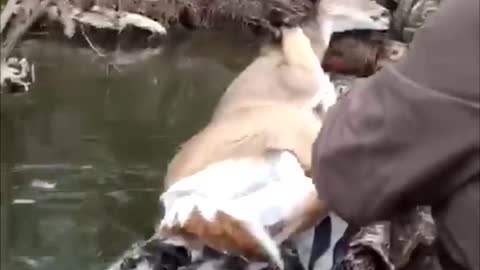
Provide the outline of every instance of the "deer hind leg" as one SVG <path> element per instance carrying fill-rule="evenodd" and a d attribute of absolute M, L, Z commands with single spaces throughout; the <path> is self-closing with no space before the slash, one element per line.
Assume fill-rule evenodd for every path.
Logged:
<path fill-rule="evenodd" d="M 326 113 L 329 108 L 335 104 L 338 98 L 338 95 L 333 84 L 330 79 L 330 76 L 321 69 L 320 83 L 321 87 L 321 91 L 318 92 L 317 99 L 322 106 L 322 113 Z M 323 50 L 321 56 L 322 61 L 325 55 L 330 43 L 331 37 L 333 33 L 333 23 L 331 19 L 326 15 L 320 22 L 320 29 L 322 37 L 323 45 Z"/>
<path fill-rule="evenodd" d="M 319 58 L 312 47 L 310 40 L 304 33 L 300 27 L 289 28 L 283 27 L 282 30 L 282 48 L 286 63 L 294 70 L 296 68 L 301 69 L 303 74 L 308 74 L 318 82 L 319 89 L 315 89 L 316 93 L 311 101 L 307 106 L 308 109 L 315 108 L 318 104 L 322 104 L 322 109 L 325 113 L 336 101 L 337 97 L 334 86 L 330 79 L 329 75 L 324 72 L 321 66 Z M 328 47 L 328 42 L 332 31 L 328 31 L 329 25 L 322 25 L 321 33 L 325 32 L 324 40 L 325 44 L 325 51 Z M 322 57 L 325 52 L 319 52 Z"/>
<path fill-rule="evenodd" d="M 286 27 L 282 27 L 282 48 L 286 63 L 292 67 L 296 67 L 300 68 L 304 71 L 315 73 L 319 72 L 321 69 L 320 62 L 313 49 L 310 42 L 309 38 L 304 34 L 303 30 L 299 27 L 288 28 Z"/>

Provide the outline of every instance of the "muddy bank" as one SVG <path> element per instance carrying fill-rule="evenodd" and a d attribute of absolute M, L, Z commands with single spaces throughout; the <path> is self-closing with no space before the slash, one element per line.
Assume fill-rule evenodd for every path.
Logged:
<path fill-rule="evenodd" d="M 207 30 L 218 30 L 237 33 L 259 41 L 272 33 L 274 26 L 285 20 L 300 21 L 314 15 L 313 0 L 289 0 L 285 1 L 275 0 L 262 1 L 252 0 L 217 0 L 213 1 L 195 0 L 9 0 L 3 2 L 2 9 L 0 31 L 2 39 L 1 70 L 0 86 L 8 91 L 28 91 L 35 78 L 35 66 L 13 50 L 23 40 L 34 38 L 58 39 L 69 42 L 73 46 L 81 46 L 92 49 L 98 57 L 109 59 L 111 53 L 118 50 L 129 51 L 148 48 L 158 48 L 164 44 L 166 38 L 173 38 L 196 31 Z M 323 66 L 334 70 L 338 67 L 339 71 L 361 76 L 369 76 L 377 67 L 377 61 L 390 60 L 390 52 L 404 49 L 394 49 L 403 46 L 396 44 L 392 45 L 390 40 L 409 42 L 413 36 L 413 32 L 421 25 L 426 17 L 436 9 L 441 0 L 376 0 L 389 9 L 393 15 L 391 31 L 382 37 L 374 39 L 351 37 L 349 42 L 342 38 L 340 42 L 331 41 L 330 62 L 339 57 L 348 59 L 353 63 L 349 67 L 327 65 Z M 381 44 L 383 39 L 389 44 Z M 115 65 L 110 66 L 116 69 Z"/>
<path fill-rule="evenodd" d="M 3 6 L 0 32 L 3 38 L 2 47 L 6 56 L 11 52 L 12 48 L 27 31 L 35 25 L 51 30 L 52 26 L 62 27 L 64 35 L 70 38 L 81 31 L 84 36 L 84 27 L 92 27 L 98 30 L 110 30 L 119 34 L 130 28 L 134 28 L 138 31 L 145 30 L 150 38 L 164 35 L 172 29 L 225 29 L 234 26 L 245 29 L 272 29 L 274 26 L 287 18 L 291 21 L 300 21 L 314 13 L 313 1 L 305 0 L 292 0 L 282 1 L 276 0 L 258 1 L 248 0 L 212 1 L 190 0 L 168 0 L 162 1 L 140 0 L 10 0 Z"/>
<path fill-rule="evenodd" d="M 10 88 L 20 88 L 27 92 L 30 85 L 35 79 L 33 66 L 25 59 L 18 57 L 10 57 L 18 43 L 30 37 L 47 34 L 51 38 L 69 39 L 93 50 L 101 57 L 107 57 L 105 50 L 111 51 L 115 49 L 150 48 L 160 46 L 167 30 L 172 32 L 185 30 L 222 28 L 227 31 L 253 32 L 262 33 L 272 30 L 272 24 L 285 18 L 296 18 L 300 20 L 313 10 L 313 1 L 299 0 L 280 1 L 276 0 L 262 1 L 235 0 L 229 1 L 219 1 L 167 0 L 163 1 L 137 0 L 125 0 L 119 1 L 103 0 L 10 0 L 2 5 L 0 32 L 2 37 L 2 46 L 1 64 L 2 74 L 0 83 L 3 87 L 8 83 Z"/>

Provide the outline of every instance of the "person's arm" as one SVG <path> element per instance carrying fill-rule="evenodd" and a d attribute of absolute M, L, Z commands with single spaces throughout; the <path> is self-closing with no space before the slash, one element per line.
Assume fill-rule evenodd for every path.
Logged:
<path fill-rule="evenodd" d="M 479 0 L 444 0 L 435 14 L 428 18 L 423 28 L 418 31 L 404 60 L 395 65 L 387 66 L 371 77 L 359 80 L 348 94 L 328 111 L 321 131 L 314 145 L 312 163 L 313 177 L 320 197 L 335 212 L 348 222 L 361 226 L 375 220 L 385 219 L 418 204 L 432 205 L 445 198 L 475 173 L 480 172 L 479 95 Z"/>

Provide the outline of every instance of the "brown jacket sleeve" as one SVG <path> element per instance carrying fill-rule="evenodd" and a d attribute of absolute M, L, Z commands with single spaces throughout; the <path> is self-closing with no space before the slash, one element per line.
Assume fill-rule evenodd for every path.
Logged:
<path fill-rule="evenodd" d="M 396 65 L 388 66 L 369 78 L 359 80 L 348 95 L 339 101 L 328 113 L 321 131 L 314 145 L 312 166 L 314 180 L 321 198 L 344 219 L 357 225 L 363 225 L 375 220 L 383 219 L 417 204 L 434 204 L 447 197 L 472 176 L 480 172 L 480 145 L 479 123 L 480 119 L 479 90 L 479 0 L 444 0 L 437 12 L 429 17 L 423 28 L 418 31 L 406 58 Z"/>

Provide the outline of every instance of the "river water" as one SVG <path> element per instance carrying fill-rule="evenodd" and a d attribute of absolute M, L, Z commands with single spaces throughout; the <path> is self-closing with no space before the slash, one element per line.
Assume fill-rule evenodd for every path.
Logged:
<path fill-rule="evenodd" d="M 160 214 L 157 202 L 164 172 L 178 145 L 206 124 L 218 99 L 228 84 L 252 58 L 258 47 L 251 39 L 235 33 L 197 32 L 193 34 L 181 34 L 166 40 L 162 47 L 128 54 L 117 53 L 100 56 L 90 48 L 79 48 L 65 42 L 49 41 L 27 41 L 19 48 L 20 52 L 35 64 L 36 82 L 29 93 L 1 95 L 1 270 L 79 270 L 102 269 L 132 243 L 149 236 Z"/>

